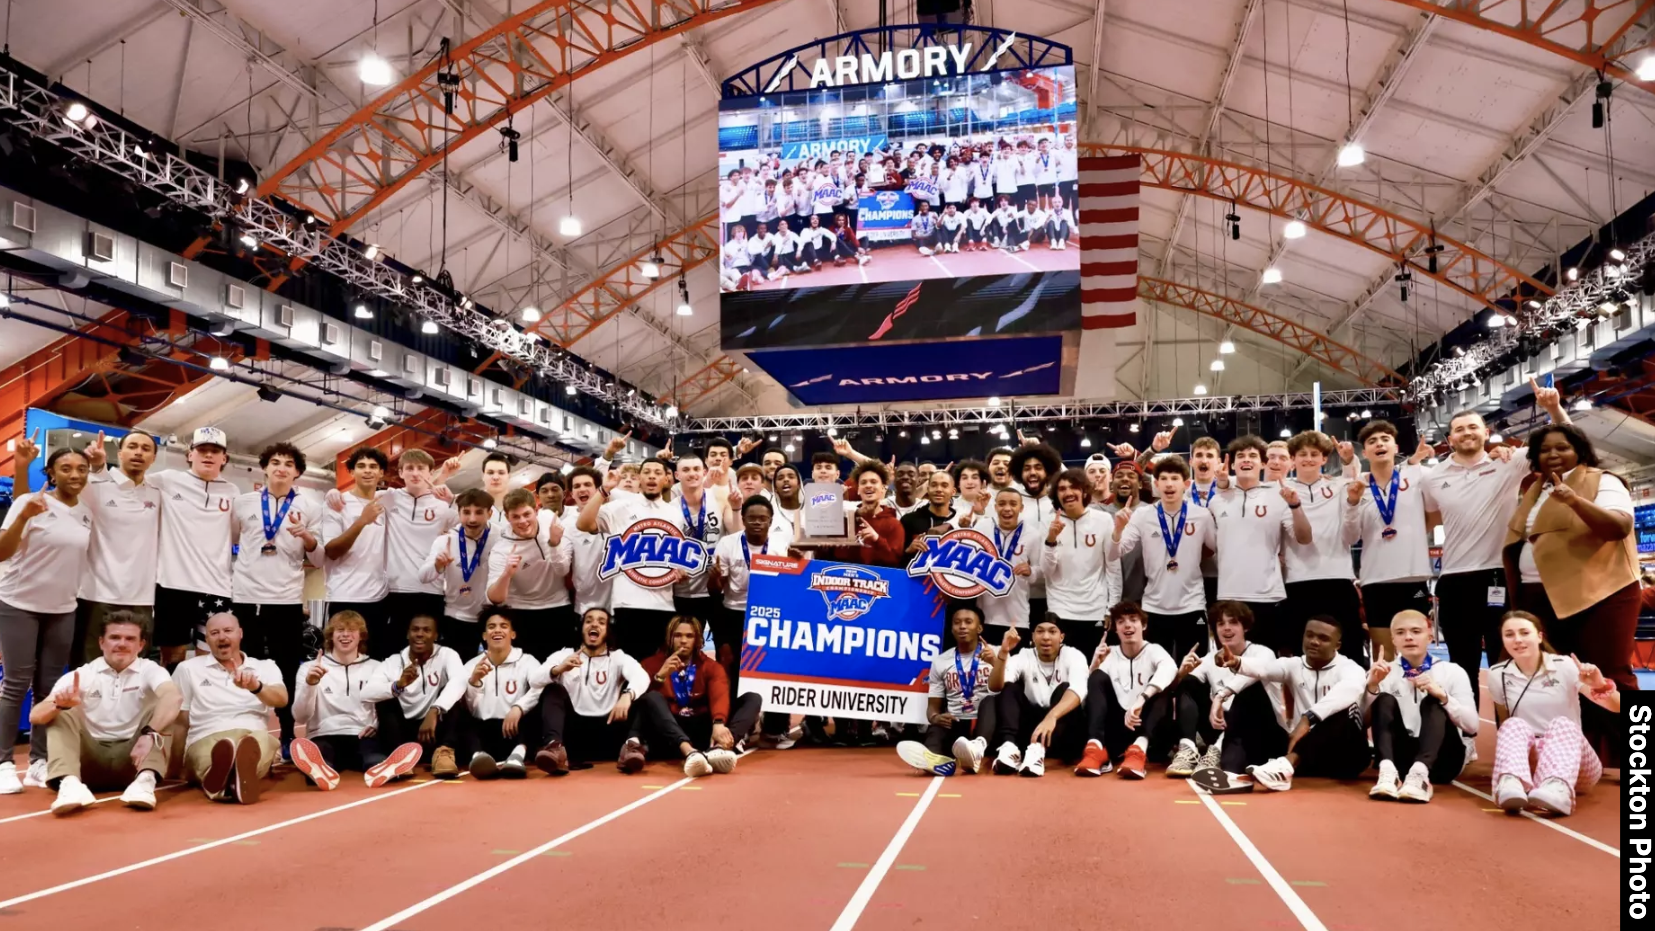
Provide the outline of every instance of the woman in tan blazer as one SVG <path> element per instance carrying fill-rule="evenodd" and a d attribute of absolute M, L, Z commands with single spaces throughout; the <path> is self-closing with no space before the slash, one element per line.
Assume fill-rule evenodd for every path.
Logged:
<path fill-rule="evenodd" d="M 1628 487 L 1619 477 L 1603 470 L 1588 438 L 1572 424 L 1550 424 L 1530 436 L 1527 458 L 1534 473 L 1510 524 L 1504 556 L 1509 585 L 1516 589 L 1518 605 L 1541 617 L 1553 643 L 1562 655 L 1576 654 L 1582 662 L 1595 664 L 1624 691 L 1638 688 L 1630 663 L 1640 603 L 1636 542 L 1633 533 L 1633 508 Z"/>

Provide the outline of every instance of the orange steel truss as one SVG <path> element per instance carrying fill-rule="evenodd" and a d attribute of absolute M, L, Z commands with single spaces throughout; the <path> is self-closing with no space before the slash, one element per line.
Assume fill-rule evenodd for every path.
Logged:
<path fill-rule="evenodd" d="M 1166 150 L 1087 143 L 1080 145 L 1082 155 L 1136 153 L 1143 157 L 1144 185 L 1232 202 L 1286 219 L 1301 219 L 1307 226 L 1378 253 L 1487 306 L 1498 307 L 1497 300 L 1519 293 L 1522 297 L 1551 295 L 1552 288 L 1464 243 L 1432 231 L 1429 226 L 1333 190 L 1313 185 L 1300 179 L 1218 159 Z M 1437 272 L 1431 272 L 1424 256 L 1432 245 L 1441 247 L 1436 256 Z"/>
<path fill-rule="evenodd" d="M 661 399 L 661 403 L 675 405 L 683 413 L 692 405 L 707 397 L 746 370 L 742 362 L 729 356 L 722 356 L 698 371 L 682 379 L 673 391 Z"/>
<path fill-rule="evenodd" d="M 1312 358 L 1337 371 L 1348 374 L 1370 387 L 1386 387 L 1405 384 L 1407 380 L 1384 365 L 1318 332 L 1266 310 L 1220 294 L 1158 278 L 1139 277 L 1138 293 L 1141 299 L 1184 308 L 1234 325 L 1275 340 Z"/>
<path fill-rule="evenodd" d="M 318 138 L 308 149 L 261 181 L 255 193 L 260 197 L 275 195 L 313 211 L 334 236 L 349 229 L 407 183 L 442 162 L 444 157 L 575 79 L 672 36 L 776 0 L 542 0 L 509 17 L 429 63 Z M 446 113 L 439 75 L 457 75 L 452 114 Z"/>
<path fill-rule="evenodd" d="M 233 362 L 247 356 L 241 345 L 190 331 L 183 313 L 174 309 L 161 326 L 141 317 L 117 309 L 0 371 L 0 471 L 9 468 L 12 458 L 6 442 L 22 436 L 26 408 L 44 408 L 75 417 L 128 427 L 211 380 L 215 376 L 174 362 L 206 367 L 212 356 L 223 356 Z M 123 348 L 140 346 L 142 336 L 194 341 L 171 351 L 168 359 L 122 360 Z M 268 344 L 259 339 L 252 358 L 268 359 Z"/>
<path fill-rule="evenodd" d="M 1655 94 L 1655 82 L 1640 80 L 1635 73 L 1636 63 L 1628 61 L 1634 54 L 1651 50 L 1651 40 L 1646 37 L 1633 41 L 1629 35 L 1655 6 L 1654 0 L 1466 0 L 1390 0 L 1410 7 L 1511 38 L 1593 69 Z"/>

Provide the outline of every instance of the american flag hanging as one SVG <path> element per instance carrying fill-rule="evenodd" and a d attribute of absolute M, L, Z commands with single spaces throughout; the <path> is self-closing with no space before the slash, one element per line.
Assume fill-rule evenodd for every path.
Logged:
<path fill-rule="evenodd" d="M 1080 158 L 1079 163 L 1079 223 L 1081 260 L 1082 320 L 1084 330 L 1129 327 L 1137 323 L 1134 308 L 1138 281 L 1141 156 L 1134 155 Z"/>

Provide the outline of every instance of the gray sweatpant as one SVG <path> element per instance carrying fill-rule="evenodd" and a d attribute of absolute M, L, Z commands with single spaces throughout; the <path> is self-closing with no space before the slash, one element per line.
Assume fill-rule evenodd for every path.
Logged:
<path fill-rule="evenodd" d="M 0 760 L 9 760 L 11 747 L 18 730 L 23 699 L 33 686 L 35 703 L 49 695 L 69 661 L 74 629 L 74 612 L 47 614 L 24 610 L 0 601 L 0 662 L 4 668 L 3 680 L 0 684 L 0 736 L 5 752 Z M 31 728 L 29 761 L 46 761 L 48 757 L 47 727 Z"/>

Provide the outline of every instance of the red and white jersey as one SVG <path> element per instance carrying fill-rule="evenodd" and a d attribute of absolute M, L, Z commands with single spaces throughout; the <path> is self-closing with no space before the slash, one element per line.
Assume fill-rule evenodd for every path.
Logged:
<path fill-rule="evenodd" d="M 599 524 L 607 548 L 609 538 L 623 536 L 665 523 L 680 536 L 684 535 L 685 524 L 678 502 L 659 498 L 651 500 L 640 495 L 611 499 L 600 507 Z M 611 601 L 614 608 L 665 611 L 674 611 L 674 587 L 670 584 L 657 587 L 642 586 L 624 571 L 611 575 Z"/>
<path fill-rule="evenodd" d="M 319 498 L 311 493 L 293 489 L 286 516 L 280 515 L 284 496 L 267 496 L 263 491 L 238 495 L 232 510 L 238 544 L 233 576 L 233 600 L 245 604 L 298 604 L 304 601 L 304 565 L 307 552 L 303 540 L 289 531 L 299 527 L 318 539 L 316 553 L 321 551 L 320 536 L 323 506 Z M 267 503 L 270 521 L 282 520 L 273 537 L 266 538 L 264 520 Z"/>

